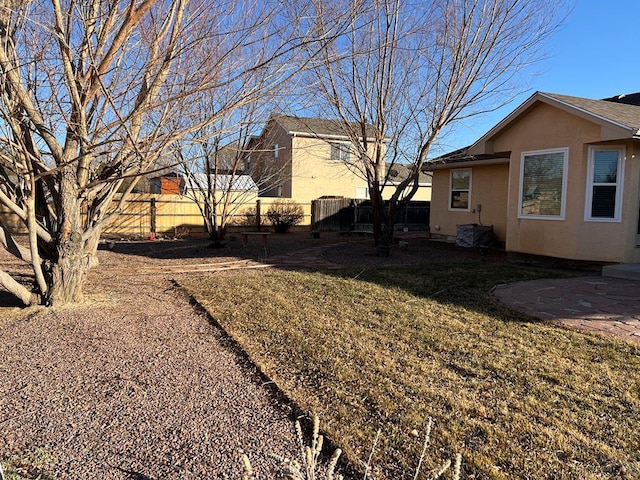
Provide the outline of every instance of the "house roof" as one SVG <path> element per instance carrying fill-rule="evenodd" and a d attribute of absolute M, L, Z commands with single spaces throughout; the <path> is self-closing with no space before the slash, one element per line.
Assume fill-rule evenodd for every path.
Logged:
<path fill-rule="evenodd" d="M 640 106 L 627 103 L 622 103 L 623 96 L 613 98 L 604 100 L 598 100 L 548 93 L 539 93 L 570 107 L 581 110 L 588 114 L 603 120 L 630 130 L 633 136 L 639 135 L 640 127 Z"/>
<path fill-rule="evenodd" d="M 509 152 L 494 152 L 492 142 L 494 138 L 525 115 L 537 104 L 544 103 L 586 119 L 601 126 L 601 141 L 629 139 L 640 139 L 640 94 L 622 95 L 601 100 L 597 100 L 558 94 L 540 92 L 536 92 L 471 146 L 452 152 L 426 162 L 424 170 L 450 167 L 453 163 L 457 166 L 463 166 L 470 163 L 477 164 L 481 162 L 487 164 L 508 162 Z"/>
<path fill-rule="evenodd" d="M 470 154 L 469 150 L 472 146 L 468 146 L 427 161 L 423 166 L 423 171 L 435 170 L 441 168 L 449 168 L 453 166 L 462 168 L 471 164 L 475 165 L 482 164 L 487 165 L 505 163 L 509 163 L 509 156 L 508 152 L 497 154 Z"/>
<path fill-rule="evenodd" d="M 488 143 L 505 129 L 525 115 L 538 103 L 545 103 L 592 122 L 598 124 L 602 127 L 602 137 L 600 141 L 639 138 L 640 124 L 640 106 L 606 100 L 596 100 L 579 97 L 540 92 L 536 92 L 517 108 L 470 147 L 470 151 L 475 152 L 480 150 L 484 153 L 492 153 L 485 148 Z"/>
<path fill-rule="evenodd" d="M 271 119 L 277 122 L 287 133 L 292 135 L 309 136 L 327 138 L 341 138 L 348 139 L 350 131 L 345 128 L 345 124 L 341 120 L 306 117 L 301 117 L 281 115 L 272 115 Z M 367 124 L 366 129 L 368 138 L 373 138 L 376 134 L 376 128 L 372 125 Z M 355 122 L 349 122 L 348 125 L 352 132 L 358 134 L 361 128 L 359 123 Z"/>
<path fill-rule="evenodd" d="M 386 167 L 388 174 L 388 182 L 391 184 L 395 184 L 399 183 L 408 177 L 410 172 L 408 165 L 397 163 L 387 163 Z M 432 174 L 425 172 L 427 171 L 422 171 L 419 173 L 419 177 L 418 181 L 420 185 L 431 185 L 432 181 Z"/>
<path fill-rule="evenodd" d="M 250 175 L 237 175 L 221 174 L 213 175 L 210 176 L 212 183 L 215 182 L 215 189 L 222 191 L 258 191 L 258 187 Z M 207 175 L 203 173 L 192 174 L 184 180 L 188 189 L 195 190 L 199 190 L 207 187 Z"/>

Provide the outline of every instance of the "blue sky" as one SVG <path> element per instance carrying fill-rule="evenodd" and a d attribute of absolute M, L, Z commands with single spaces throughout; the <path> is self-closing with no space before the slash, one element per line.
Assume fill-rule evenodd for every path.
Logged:
<path fill-rule="evenodd" d="M 574 6 L 564 23 L 551 40 L 547 48 L 547 58 L 534 66 L 535 73 L 527 80 L 531 88 L 506 107 L 495 112 L 472 119 L 442 140 L 442 150 L 449 151 L 471 144 L 489 130 L 536 91 L 540 91 L 598 99 L 625 93 L 640 92 L 640 30 L 637 25 L 640 18 L 640 0 L 575 0 Z"/>

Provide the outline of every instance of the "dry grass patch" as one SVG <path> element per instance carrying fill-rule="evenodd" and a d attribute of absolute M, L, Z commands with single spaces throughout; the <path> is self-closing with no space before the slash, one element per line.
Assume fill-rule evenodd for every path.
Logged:
<path fill-rule="evenodd" d="M 241 272 L 222 276 L 200 275 L 187 277 L 182 282 L 280 387 L 303 408 L 320 416 L 328 433 L 351 459 L 365 459 L 378 427 L 383 431 L 380 457 L 373 462 L 380 468 L 379 478 L 402 478 L 414 469 L 421 445 L 420 435 L 429 416 L 437 420 L 429 467 L 460 452 L 463 456 L 463 478 L 519 479 L 640 479 L 640 435 L 636 427 L 640 422 L 640 351 L 638 347 L 545 324 L 505 308 L 488 294 L 495 284 L 539 278 L 544 274 L 530 270 L 507 266 L 481 264 L 449 264 L 424 267 L 351 271 L 334 274 L 273 271 L 256 273 Z"/>

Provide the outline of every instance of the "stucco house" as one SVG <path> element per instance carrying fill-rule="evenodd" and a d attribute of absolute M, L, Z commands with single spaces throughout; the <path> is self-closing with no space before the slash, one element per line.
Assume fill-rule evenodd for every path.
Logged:
<path fill-rule="evenodd" d="M 470 147 L 430 161 L 424 168 L 433 171 L 433 185 L 431 209 L 431 231 L 434 236 L 455 238 L 459 225 L 477 224 L 492 225 L 497 239 L 503 242 L 507 251 L 575 260 L 609 263 L 640 263 L 640 94 L 597 100 L 537 92 Z"/>
<path fill-rule="evenodd" d="M 357 171 L 348 165 L 350 159 L 355 160 L 354 151 L 349 137 L 339 121 L 326 119 L 297 117 L 282 115 L 271 115 L 260 136 L 252 138 L 246 147 L 245 172 L 250 173 L 260 188 L 260 196 L 290 198 L 302 204 L 309 204 L 312 200 L 325 196 L 335 196 L 349 198 L 367 198 L 367 183 Z M 373 126 L 369 135 L 374 136 Z"/>
<path fill-rule="evenodd" d="M 407 178 L 411 172 L 407 165 L 396 163 L 386 163 L 387 180 L 382 191 L 382 195 L 385 200 L 389 199 L 396 189 L 399 183 Z M 418 189 L 412 198 L 412 201 L 431 201 L 432 177 L 432 173 L 428 171 L 422 171 L 419 173 L 418 184 Z"/>

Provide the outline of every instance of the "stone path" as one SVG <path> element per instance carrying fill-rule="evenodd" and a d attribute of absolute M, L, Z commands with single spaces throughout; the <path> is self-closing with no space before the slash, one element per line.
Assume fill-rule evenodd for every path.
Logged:
<path fill-rule="evenodd" d="M 629 341 L 640 344 L 640 281 L 605 277 L 580 277 L 578 278 L 537 280 L 497 286 L 492 293 L 502 302 L 513 308 L 539 318 L 556 322 L 568 326 L 605 335 L 614 335 Z"/>

